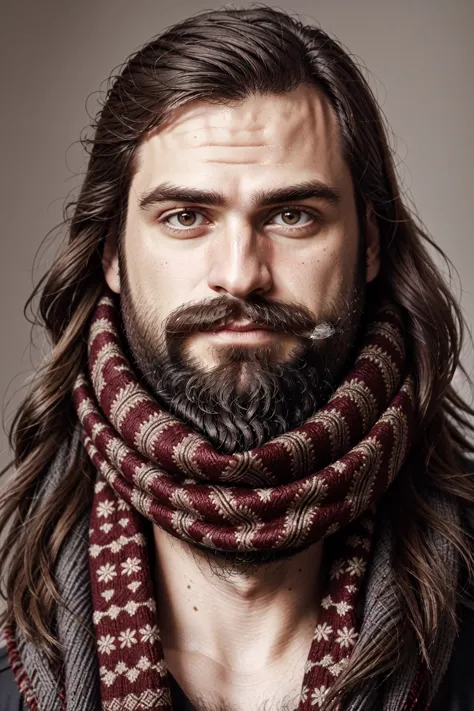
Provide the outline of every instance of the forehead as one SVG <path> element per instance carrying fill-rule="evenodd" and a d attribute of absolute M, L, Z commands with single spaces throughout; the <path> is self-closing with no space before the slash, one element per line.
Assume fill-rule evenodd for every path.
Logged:
<path fill-rule="evenodd" d="M 350 172 L 343 158 L 337 117 L 325 94 L 315 87 L 301 86 L 295 90 L 281 95 L 253 95 L 239 104 L 227 105 L 214 105 L 201 101 L 196 101 L 175 111 L 167 122 L 153 131 L 143 140 L 138 152 L 138 168 L 133 179 L 132 188 L 139 192 L 151 188 L 156 183 L 168 180 L 174 183 L 217 189 L 242 199 L 251 191 L 270 185 L 277 187 L 292 183 L 316 178 L 339 189 L 342 193 L 351 187 Z"/>

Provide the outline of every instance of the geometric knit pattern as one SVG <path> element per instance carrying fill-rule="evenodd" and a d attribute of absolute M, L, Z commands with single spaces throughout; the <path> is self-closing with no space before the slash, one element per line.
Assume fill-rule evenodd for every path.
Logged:
<path fill-rule="evenodd" d="M 79 376 L 74 391 L 74 404 L 84 431 L 84 445 L 98 472 L 90 526 L 90 570 L 103 711 L 158 709 L 171 710 L 171 698 L 160 634 L 143 524 L 143 516 L 182 540 L 221 550 L 238 551 L 301 547 L 342 530 L 336 556 L 332 562 L 304 675 L 299 709 L 322 708 L 328 691 L 347 663 L 358 636 L 359 622 L 356 611 L 371 548 L 375 502 L 396 476 L 408 453 L 414 420 L 414 387 L 412 375 L 405 373 L 405 352 L 402 325 L 396 309 L 384 303 L 366 332 L 366 340 L 352 368 L 326 405 L 302 425 L 251 451 L 229 455 L 218 453 L 207 439 L 166 411 L 144 388 L 126 357 L 121 341 L 118 312 L 114 298 L 107 294 L 99 302 L 91 322 L 89 337 L 89 373 Z"/>
<path fill-rule="evenodd" d="M 103 481 L 107 482 L 119 498 L 131 505 L 133 509 L 180 539 L 206 547 L 230 551 L 295 548 L 320 539 L 349 523 L 370 507 L 388 487 L 405 460 L 414 427 L 414 383 L 412 374 L 405 372 L 405 349 L 400 319 L 394 307 L 386 305 L 380 308 L 354 365 L 325 406 L 303 424 L 250 451 L 232 454 L 220 454 L 206 438 L 162 408 L 142 385 L 124 353 L 119 334 L 119 318 L 114 300 L 107 296 L 101 299 L 91 322 L 89 342 L 89 374 L 79 376 L 74 391 L 74 403 L 85 433 L 84 444 Z"/>
<path fill-rule="evenodd" d="M 411 446 L 415 425 L 415 380 L 406 358 L 402 321 L 397 307 L 383 302 L 374 313 L 354 363 L 325 406 L 298 427 L 250 451 L 223 455 L 203 436 L 165 410 L 143 386 L 126 357 L 120 335 L 120 318 L 115 297 L 108 290 L 98 303 L 89 328 L 89 369 L 78 377 L 73 394 L 84 445 L 98 472 L 89 524 L 89 566 L 93 622 L 100 680 L 101 711 L 171 710 L 171 696 L 161 640 L 145 532 L 145 518 L 184 541 L 226 551 L 295 549 L 328 537 L 320 610 L 304 673 L 298 711 L 323 708 L 329 690 L 348 663 L 359 636 L 366 574 L 372 552 L 376 502 L 400 471 Z M 403 711 L 420 711 L 426 708 L 424 670 L 418 669 Z M 38 705 L 27 679 L 22 682 L 23 668 L 11 629 L 9 633 L 9 660 L 18 661 L 14 671 L 31 708 L 47 711 Z M 58 672 L 58 688 L 62 687 L 63 711 L 68 709 L 66 681 Z"/>

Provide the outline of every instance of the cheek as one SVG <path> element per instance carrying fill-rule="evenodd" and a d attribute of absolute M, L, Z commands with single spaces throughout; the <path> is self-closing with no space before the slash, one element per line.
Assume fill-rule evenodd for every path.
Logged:
<path fill-rule="evenodd" d="M 288 259 L 287 264 L 286 275 L 281 282 L 283 290 L 291 292 L 291 298 L 307 306 L 317 315 L 325 311 L 329 305 L 339 303 L 341 295 L 345 294 L 352 288 L 353 272 L 349 260 L 344 259 L 340 250 L 323 247 L 318 253 L 301 257 L 294 261 Z"/>
<path fill-rule="evenodd" d="M 131 292 L 136 304 L 142 306 L 147 312 L 156 316 L 164 317 L 179 306 L 192 299 L 198 279 L 198 269 L 200 262 L 196 256 L 192 258 L 176 250 L 168 249 L 162 245 L 157 245 L 152 231 L 148 230 L 140 231 L 136 230 L 135 235 L 131 232 L 127 234 L 125 249 L 128 279 Z"/>

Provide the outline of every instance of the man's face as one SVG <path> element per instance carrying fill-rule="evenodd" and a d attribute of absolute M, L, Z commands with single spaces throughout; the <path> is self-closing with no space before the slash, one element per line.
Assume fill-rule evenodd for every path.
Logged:
<path fill-rule="evenodd" d="M 253 416 L 257 430 L 265 425 L 266 435 L 279 433 L 269 425 L 271 413 L 290 427 L 320 405 L 341 371 L 357 331 L 363 303 L 363 286 L 378 274 L 378 234 L 370 220 L 365 237 L 367 264 L 359 261 L 359 228 L 351 176 L 343 159 L 336 117 L 324 94 L 315 88 L 302 86 L 284 95 L 255 95 L 239 105 L 227 106 L 196 102 L 176 111 L 166 125 L 152 132 L 143 142 L 137 154 L 137 168 L 131 184 L 119 275 L 117 247 L 112 235 L 107 242 L 104 261 L 107 283 L 120 296 L 125 330 L 134 357 L 149 385 L 175 412 L 202 429 L 217 444 L 230 451 L 223 436 L 215 434 L 215 426 L 242 429 Z M 248 331 L 216 330 L 231 320 L 231 328 L 250 321 L 270 328 Z M 330 325 L 323 340 L 308 339 L 309 331 L 323 322 Z M 246 445 L 262 442 L 262 436 L 255 435 L 241 441 Z"/>

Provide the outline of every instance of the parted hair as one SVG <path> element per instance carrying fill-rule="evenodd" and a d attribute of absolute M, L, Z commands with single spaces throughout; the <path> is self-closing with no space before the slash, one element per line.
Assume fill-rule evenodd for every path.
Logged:
<path fill-rule="evenodd" d="M 94 473 L 82 448 L 68 468 L 53 498 L 37 501 L 37 493 L 60 444 L 77 422 L 72 402 L 72 386 L 87 357 L 86 328 L 104 283 L 102 254 L 105 238 L 111 229 L 122 235 L 130 183 L 134 173 L 136 151 L 149 131 L 160 126 L 174 110 L 196 100 L 222 104 L 242 101 L 254 94 L 282 94 L 303 85 L 316 85 L 325 93 L 337 116 L 344 158 L 349 166 L 358 203 L 373 208 L 381 238 L 381 268 L 377 280 L 402 311 L 407 325 L 408 351 L 415 367 L 417 398 L 417 436 L 411 466 L 406 467 L 385 495 L 388 514 L 392 517 L 395 545 L 393 564 L 405 624 L 381 645 L 357 645 L 350 663 L 338 679 L 325 707 L 333 709 L 336 697 L 344 700 L 362 680 L 377 678 L 402 664 L 406 649 L 417 643 L 427 664 L 441 618 L 456 626 L 456 601 L 447 586 L 428 532 L 436 530 L 457 547 L 464 571 L 458 597 L 469 588 L 473 575 L 472 544 L 464 512 L 458 527 L 429 506 L 421 493 L 429 487 L 467 512 L 474 501 L 474 484 L 463 463 L 473 455 L 471 418 L 474 413 L 451 384 L 456 370 L 464 372 L 459 355 L 468 330 L 459 304 L 432 256 L 434 251 L 449 268 L 453 267 L 401 194 L 385 122 L 364 74 L 342 45 L 319 28 L 288 13 L 259 4 L 248 9 L 228 8 L 201 12 L 165 30 L 128 58 L 111 81 L 93 126 L 93 137 L 83 142 L 91 155 L 78 198 L 65 206 L 66 242 L 26 303 L 34 308 L 50 339 L 51 352 L 47 361 L 40 367 L 11 425 L 10 439 L 14 459 L 2 474 L 14 471 L 0 497 L 0 530 L 5 536 L 0 552 L 1 589 L 7 605 L 0 622 L 16 625 L 53 660 L 59 648 L 54 625 L 56 605 L 61 604 L 53 571 L 61 546 L 91 502 Z"/>

